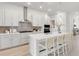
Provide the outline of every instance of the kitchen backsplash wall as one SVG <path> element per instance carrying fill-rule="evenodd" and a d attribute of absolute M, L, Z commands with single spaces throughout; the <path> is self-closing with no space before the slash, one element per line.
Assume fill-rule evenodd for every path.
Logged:
<path fill-rule="evenodd" d="M 6 33 L 7 31 L 9 34 L 11 30 L 14 29 L 17 31 L 18 26 L 0 26 L 0 33 Z"/>

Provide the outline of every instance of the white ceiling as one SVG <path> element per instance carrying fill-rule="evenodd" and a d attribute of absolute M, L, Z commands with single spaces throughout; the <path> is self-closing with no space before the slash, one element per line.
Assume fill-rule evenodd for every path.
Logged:
<path fill-rule="evenodd" d="M 27 2 L 14 2 L 12 3 L 16 4 L 28 7 L 28 8 L 32 8 L 42 11 L 49 13 L 47 14 L 51 16 L 54 15 L 55 12 L 58 11 L 72 12 L 79 11 L 79 2 L 31 2 L 30 1 L 31 5 L 28 5 Z M 40 9 L 40 7 L 41 6 L 44 8 Z M 48 11 L 48 9 L 51 9 L 51 11 Z"/>

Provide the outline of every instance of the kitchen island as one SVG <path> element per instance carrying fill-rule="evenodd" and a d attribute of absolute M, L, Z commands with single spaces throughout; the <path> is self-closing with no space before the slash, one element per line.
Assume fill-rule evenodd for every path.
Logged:
<path fill-rule="evenodd" d="M 33 56 L 59 56 L 68 55 L 68 54 L 70 51 L 72 47 L 73 35 L 70 33 L 56 33 L 52 34 L 52 33 L 47 34 L 43 33 L 38 33 L 40 34 L 31 34 L 30 37 L 30 54 Z"/>

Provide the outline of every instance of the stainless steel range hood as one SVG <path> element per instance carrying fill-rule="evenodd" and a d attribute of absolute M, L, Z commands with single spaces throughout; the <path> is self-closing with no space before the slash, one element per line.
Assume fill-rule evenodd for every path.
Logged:
<path fill-rule="evenodd" d="M 23 32 L 32 32 L 33 30 L 33 28 L 32 23 L 27 20 L 28 21 L 21 22 L 23 21 L 19 22 L 19 25 L 17 31 L 22 33 Z"/>
<path fill-rule="evenodd" d="M 24 7 L 24 21 L 20 21 L 18 25 L 19 25 L 17 31 L 20 32 L 32 32 L 33 31 L 33 27 L 31 22 L 28 20 L 27 19 L 27 7 Z"/>

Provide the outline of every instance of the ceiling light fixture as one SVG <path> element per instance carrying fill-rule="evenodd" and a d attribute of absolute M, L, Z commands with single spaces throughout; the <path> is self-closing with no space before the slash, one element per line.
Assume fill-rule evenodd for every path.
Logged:
<path fill-rule="evenodd" d="M 42 6 L 40 6 L 40 9 L 42 9 Z"/>
<path fill-rule="evenodd" d="M 26 4 L 31 5 L 31 3 L 29 2 Z"/>

